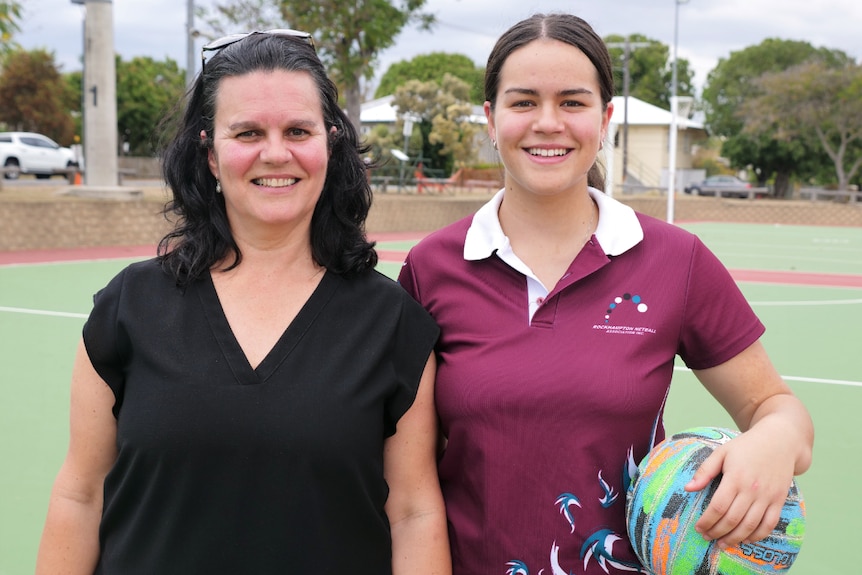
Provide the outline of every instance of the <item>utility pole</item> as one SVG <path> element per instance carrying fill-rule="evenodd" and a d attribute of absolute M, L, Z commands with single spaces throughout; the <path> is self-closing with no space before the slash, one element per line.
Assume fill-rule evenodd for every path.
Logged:
<path fill-rule="evenodd" d="M 626 185 L 628 170 L 628 110 L 630 86 L 630 66 L 631 50 L 635 48 L 648 47 L 652 44 L 645 42 L 631 42 L 628 35 L 623 43 L 606 43 L 607 48 L 624 48 L 623 61 L 623 94 L 624 98 L 622 152 L 622 187 Z M 613 179 L 613 173 L 609 176 Z"/>

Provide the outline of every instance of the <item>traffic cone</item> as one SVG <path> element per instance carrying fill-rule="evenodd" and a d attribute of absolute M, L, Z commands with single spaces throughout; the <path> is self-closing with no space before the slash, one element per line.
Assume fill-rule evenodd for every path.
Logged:
<path fill-rule="evenodd" d="M 74 180 L 73 184 L 77 186 L 83 185 L 82 184 L 82 175 L 80 171 L 76 171 L 75 173 Z"/>

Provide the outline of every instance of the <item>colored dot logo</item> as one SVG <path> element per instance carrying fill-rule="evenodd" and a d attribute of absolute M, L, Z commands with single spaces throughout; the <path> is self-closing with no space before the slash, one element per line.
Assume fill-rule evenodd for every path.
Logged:
<path fill-rule="evenodd" d="M 612 303 L 609 304 L 605 317 L 605 323 L 609 323 L 612 312 L 620 305 L 626 302 L 630 302 L 635 305 L 638 312 L 645 313 L 648 309 L 647 304 L 643 302 L 641 296 L 626 293 L 621 296 L 617 296 Z"/>

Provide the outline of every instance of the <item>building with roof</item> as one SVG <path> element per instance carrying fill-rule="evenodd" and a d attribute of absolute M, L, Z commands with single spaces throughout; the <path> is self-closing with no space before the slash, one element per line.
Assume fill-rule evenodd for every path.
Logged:
<path fill-rule="evenodd" d="M 381 124 L 391 126 L 392 131 L 398 119 L 398 110 L 391 104 L 395 96 L 390 95 L 363 103 L 361 109 L 361 131 L 362 135 L 369 133 L 374 127 Z M 497 154 L 491 145 L 486 130 L 482 129 L 477 137 L 478 148 L 476 162 L 480 164 L 496 164 L 499 160 Z M 484 126 L 488 124 L 482 106 L 474 105 L 468 121 Z"/>
<path fill-rule="evenodd" d="M 613 100 L 614 110 L 607 140 L 611 145 L 606 144 L 604 162 L 609 174 L 613 175 L 606 190 L 611 194 L 635 192 L 647 189 L 666 189 L 668 181 L 670 125 L 672 117 L 668 111 L 633 97 L 616 96 Z M 676 160 L 677 174 L 675 182 L 678 190 L 682 190 L 688 182 L 703 180 L 704 170 L 692 170 L 692 152 L 699 145 L 704 143 L 708 136 L 703 124 L 691 119 L 683 112 L 677 120 L 678 131 Z M 368 133 L 375 125 L 384 124 L 394 127 L 398 119 L 398 112 L 392 105 L 393 95 L 363 103 L 361 110 L 362 134 Z M 498 162 L 499 158 L 488 140 L 487 132 L 483 130 L 480 136 L 480 146 L 477 162 L 487 164 Z M 469 121 L 485 125 L 487 121 L 481 106 L 475 106 Z"/>
<path fill-rule="evenodd" d="M 605 164 L 609 173 L 613 175 L 613 188 L 607 191 L 629 192 L 652 188 L 666 189 L 668 183 L 670 126 L 672 118 L 671 112 L 633 97 L 615 96 L 613 100 L 614 108 L 608 138 L 614 145 L 605 147 Z M 704 171 L 692 169 L 693 151 L 706 142 L 708 135 L 702 123 L 688 118 L 686 111 L 681 109 L 677 121 L 678 133 L 677 142 L 675 187 L 681 191 L 687 183 L 701 180 L 705 175 Z M 607 154 L 608 147 L 615 152 L 611 155 Z M 626 111 L 626 100 L 628 100 L 628 111 Z"/>

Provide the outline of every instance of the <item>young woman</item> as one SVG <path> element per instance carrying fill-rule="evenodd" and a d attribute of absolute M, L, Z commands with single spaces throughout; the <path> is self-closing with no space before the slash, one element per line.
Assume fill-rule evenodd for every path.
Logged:
<path fill-rule="evenodd" d="M 399 280 L 440 324 L 436 401 L 446 445 L 439 466 L 447 512 L 455 573 L 572 573 L 603 574 L 641 570 L 625 534 L 625 493 L 636 465 L 664 435 L 662 417 L 676 354 L 681 357 L 745 432 L 715 452 L 702 466 L 687 489 L 698 491 L 721 472 L 724 480 L 697 526 L 704 537 L 726 545 L 765 537 L 775 526 L 793 476 L 809 468 L 814 433 L 809 415 L 775 371 L 759 340 L 764 330 L 724 267 L 693 234 L 636 212 L 600 192 L 604 185 L 595 160 L 606 138 L 614 92 L 611 63 L 606 47 L 586 22 L 570 14 L 536 15 L 516 24 L 499 39 L 488 60 L 484 82 L 489 133 L 505 168 L 504 188 L 473 216 L 430 235 L 410 252 Z"/>
<path fill-rule="evenodd" d="M 436 472 L 436 416 L 432 407 L 437 327 L 425 311 L 393 282 L 373 270 L 377 255 L 363 233 L 371 198 L 355 130 L 339 107 L 335 87 L 327 77 L 308 35 L 286 29 L 229 36 L 203 48 L 209 57 L 194 85 L 184 116 L 162 160 L 179 225 L 162 241 L 158 258 L 128 266 L 99 293 L 84 330 L 72 378 L 70 447 L 54 486 L 38 560 L 37 573 L 135 574 L 446 573 L 451 571 L 443 505 Z"/>

